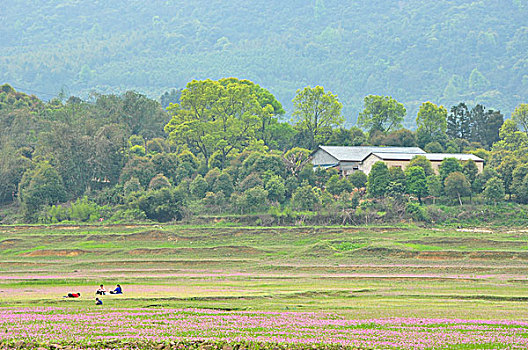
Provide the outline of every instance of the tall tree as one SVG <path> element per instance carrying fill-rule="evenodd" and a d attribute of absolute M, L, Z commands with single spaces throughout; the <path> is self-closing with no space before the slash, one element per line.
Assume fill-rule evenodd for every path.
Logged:
<path fill-rule="evenodd" d="M 441 163 L 439 167 L 439 174 L 442 182 L 446 181 L 445 180 L 448 176 L 449 175 L 454 172 L 462 172 L 462 167 L 459 161 L 455 158 L 445 158 Z"/>
<path fill-rule="evenodd" d="M 447 135 L 452 138 L 459 138 L 469 140 L 471 131 L 471 117 L 469 109 L 465 103 L 460 103 L 457 105 L 452 107 L 450 113 L 447 117 L 446 130 Z"/>
<path fill-rule="evenodd" d="M 371 171 L 368 176 L 367 189 L 367 193 L 372 197 L 382 197 L 386 194 L 390 181 L 390 175 L 388 167 L 385 163 L 380 161 L 375 163 L 372 167 Z"/>
<path fill-rule="evenodd" d="M 318 143 L 326 141 L 323 135 L 324 131 L 331 131 L 331 127 L 339 126 L 345 121 L 341 114 L 342 106 L 336 95 L 329 92 L 325 92 L 324 88 L 320 86 L 315 87 L 306 87 L 302 90 L 298 90 L 297 94 L 293 100 L 294 108 L 293 116 L 297 121 L 296 126 L 301 130 L 306 130 L 310 139 L 310 148 L 314 149 Z"/>
<path fill-rule="evenodd" d="M 423 139 L 423 141 L 419 143 L 421 147 L 425 146 L 427 143 L 444 139 L 447 127 L 447 110 L 442 106 L 438 106 L 430 102 L 426 102 L 421 105 L 417 115 L 416 122 L 418 129 L 416 134 L 420 135 L 419 140 Z"/>
<path fill-rule="evenodd" d="M 359 126 L 369 131 L 378 130 L 385 133 L 401 127 L 401 123 L 406 115 L 406 110 L 403 104 L 388 96 L 368 95 L 364 100 L 364 108 L 363 112 L 359 114 L 358 123 Z"/>
<path fill-rule="evenodd" d="M 463 173 L 457 171 L 449 174 L 445 179 L 444 184 L 445 193 L 450 197 L 454 198 L 458 198 L 459 204 L 462 205 L 461 197 L 466 196 L 470 194 L 470 185 Z"/>
<path fill-rule="evenodd" d="M 180 104 L 172 104 L 168 109 L 172 118 L 165 128 L 169 135 L 169 139 L 176 144 L 186 145 L 192 150 L 203 155 L 207 163 L 212 155 L 216 152 L 222 157 L 222 163 L 226 160 L 227 156 L 235 150 L 240 150 L 254 140 L 264 115 L 273 113 L 273 108 L 268 105 L 264 108 L 259 104 L 258 99 L 251 86 L 236 79 L 224 79 L 217 81 L 207 80 L 190 82 L 182 92 Z"/>
<path fill-rule="evenodd" d="M 496 205 L 498 201 L 503 201 L 505 194 L 505 190 L 503 182 L 499 177 L 494 177 L 487 181 L 483 194 L 484 198 L 489 202 L 493 203 Z"/>
<path fill-rule="evenodd" d="M 528 133 L 528 104 L 524 103 L 517 106 L 512 114 L 512 120 L 514 120 L 521 128 L 523 130 Z"/>
<path fill-rule="evenodd" d="M 23 212 L 26 219 L 33 221 L 37 218 L 38 212 L 43 206 L 55 204 L 66 201 L 67 197 L 62 180 L 58 172 L 47 162 L 41 162 L 33 169 L 28 169 L 24 174 L 19 184 L 19 199 L 22 205 Z"/>
<path fill-rule="evenodd" d="M 427 178 L 425 172 L 423 168 L 419 166 L 408 167 L 405 171 L 406 179 L 406 189 L 407 193 L 414 195 L 418 198 L 419 202 L 422 203 L 422 198 L 428 194 Z"/>
<path fill-rule="evenodd" d="M 499 131 L 504 121 L 503 115 L 498 111 L 490 110 L 486 110 L 484 106 L 477 104 L 471 111 L 471 122 L 472 120 L 471 136 L 472 140 L 480 143 L 489 149 L 493 143 L 499 140 Z"/>

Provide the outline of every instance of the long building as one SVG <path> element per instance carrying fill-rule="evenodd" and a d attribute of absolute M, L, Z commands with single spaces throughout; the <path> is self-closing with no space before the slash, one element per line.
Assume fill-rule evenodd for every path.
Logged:
<path fill-rule="evenodd" d="M 434 171 L 438 173 L 439 166 L 444 159 L 449 158 L 454 158 L 461 161 L 472 160 L 476 163 L 479 173 L 483 171 L 484 160 L 472 154 L 450 153 L 427 153 L 419 147 L 381 147 L 359 146 L 350 147 L 332 146 L 319 146 L 317 150 L 312 153 L 312 163 L 315 168 L 336 168 L 344 177 L 355 171 L 362 171 L 368 175 L 372 167 L 376 162 L 381 161 L 386 163 L 388 167 L 400 167 L 405 170 L 412 158 L 418 155 L 423 156 L 430 160 Z"/>

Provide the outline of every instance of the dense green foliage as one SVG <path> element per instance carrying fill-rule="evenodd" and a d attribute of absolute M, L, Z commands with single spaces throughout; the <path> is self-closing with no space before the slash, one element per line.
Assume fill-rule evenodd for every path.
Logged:
<path fill-rule="evenodd" d="M 423 103 L 417 115 L 419 127 L 416 132 L 405 129 L 391 130 L 399 121 L 398 113 L 405 112 L 404 106 L 391 97 L 370 95 L 365 100 L 365 118 L 382 118 L 366 127 L 369 133 L 355 127 L 348 129 L 341 126 L 341 105 L 336 96 L 320 87 L 300 89 L 295 100 L 299 122 L 294 125 L 278 120 L 285 113 L 281 105 L 269 91 L 249 80 L 230 79 L 192 81 L 177 95 L 181 98 L 164 111 L 159 103 L 135 92 L 127 92 L 122 95 L 95 95 L 88 102 L 72 96 L 66 100 L 54 99 L 47 103 L 17 91 L 7 84 L 1 87 L 0 125 L 5 131 L 0 137 L 0 202 L 13 207 L 16 214 L 3 222 L 51 222 L 108 220 L 112 222 L 142 220 L 169 221 L 201 215 L 251 214 L 268 212 L 280 222 L 289 219 L 303 221 L 316 214 L 335 222 L 347 223 L 379 217 L 390 220 L 404 217 L 424 221 L 434 220 L 420 204 L 500 203 L 506 200 L 528 203 L 528 138 L 523 129 L 521 104 L 516 117 L 503 123 L 503 115 L 479 105 L 467 111 L 468 132 L 448 133 L 459 124 L 449 122 L 457 119 L 465 105 L 459 104 L 448 110 L 429 102 Z M 340 145 L 371 145 L 414 146 L 424 142 L 426 151 L 475 153 L 485 159 L 487 164 L 481 175 L 474 161 L 461 162 L 454 158 L 445 158 L 436 175 L 430 162 L 424 156 L 416 156 L 406 170 L 377 162 L 368 176 L 358 171 L 344 179 L 335 169 L 312 169 L 310 155 L 315 145 L 328 143 Z"/>
<path fill-rule="evenodd" d="M 42 92 L 41 97 L 50 98 L 64 91 L 85 97 L 94 89 L 105 94 L 135 89 L 156 98 L 172 88 L 181 89 L 192 79 L 219 78 L 230 76 L 246 77 L 268 88 L 291 112 L 295 91 L 307 85 L 321 85 L 340 96 L 346 118 L 352 123 L 362 109 L 364 96 L 373 93 L 393 96 L 405 104 L 408 111 L 406 126 L 412 126 L 420 103 L 428 100 L 448 106 L 464 101 L 471 105 L 481 103 L 510 114 L 518 103 L 525 102 L 528 91 L 528 62 L 526 58 L 528 4 L 526 0 L 454 1 L 384 0 L 380 1 L 294 0 L 288 2 L 273 0 L 250 2 L 238 0 L 228 1 L 116 1 L 87 4 L 79 1 L 48 1 L 23 0 L 11 2 L 2 9 L 0 35 L 0 82 L 11 82 L 17 87 Z M 177 101 L 178 91 L 165 93 L 164 104 Z"/>

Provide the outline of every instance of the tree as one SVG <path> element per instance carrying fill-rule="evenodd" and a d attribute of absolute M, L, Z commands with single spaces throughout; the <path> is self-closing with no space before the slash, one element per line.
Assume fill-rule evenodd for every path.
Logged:
<path fill-rule="evenodd" d="M 513 177 L 513 173 L 517 166 L 518 166 L 518 162 L 516 158 L 512 155 L 508 155 L 502 159 L 501 163 L 496 169 L 503 183 L 504 188 L 506 192 L 509 196 L 510 201 L 511 200 L 512 188 Z"/>
<path fill-rule="evenodd" d="M 166 177 L 162 174 L 157 174 L 157 175 L 153 177 L 148 186 L 149 191 L 150 190 L 158 190 L 162 188 L 171 187 L 171 185 L 167 177 Z"/>
<path fill-rule="evenodd" d="M 453 198 L 457 198 L 461 206 L 462 204 L 461 197 L 466 196 L 470 194 L 470 185 L 463 173 L 457 171 L 449 174 L 446 178 L 444 182 L 444 186 L 445 192 L 449 197 Z"/>
<path fill-rule="evenodd" d="M 503 183 L 501 179 L 497 177 L 492 177 L 494 178 L 489 179 L 486 184 L 483 193 L 484 198 L 489 202 L 493 202 L 496 206 L 497 201 L 503 201 L 505 194 L 505 189 Z"/>
<path fill-rule="evenodd" d="M 341 127 L 332 130 L 332 134 L 326 143 L 326 145 L 333 146 L 360 146 L 366 143 L 366 137 L 362 130 L 356 127 L 352 127 L 351 129 L 346 129 Z"/>
<path fill-rule="evenodd" d="M 400 128 L 403 120 L 406 114 L 406 110 L 403 104 L 388 96 L 382 96 L 370 95 L 364 98 L 364 108 L 363 112 L 359 114 L 358 121 L 358 125 L 368 131 L 378 130 L 384 133 Z"/>
<path fill-rule="evenodd" d="M 148 158 L 144 157 L 132 157 L 126 164 L 122 169 L 120 177 L 120 183 L 126 183 L 130 179 L 134 177 L 139 180 L 143 188 L 147 187 L 151 180 L 156 174 L 155 169 L 152 163 Z"/>
<path fill-rule="evenodd" d="M 424 150 L 428 153 L 442 153 L 444 150 L 441 144 L 437 141 L 432 141 L 434 142 L 429 142 L 429 143 L 425 145 Z"/>
<path fill-rule="evenodd" d="M 294 147 L 286 152 L 283 156 L 283 160 L 286 166 L 287 171 L 291 174 L 297 176 L 301 171 L 310 161 L 310 156 L 311 152 L 307 149 L 298 147 Z"/>
<path fill-rule="evenodd" d="M 203 178 L 199 173 L 191 183 L 190 186 L 190 191 L 193 196 L 198 199 L 203 199 L 208 189 L 208 184 L 204 178 Z"/>
<path fill-rule="evenodd" d="M 323 87 L 317 85 L 315 88 L 307 87 L 302 90 L 298 90 L 297 94 L 293 100 L 294 108 L 293 116 L 297 119 L 296 127 L 301 130 L 306 130 L 310 139 L 309 141 L 310 149 L 314 149 L 318 143 L 326 141 L 322 134 L 326 130 L 331 129 L 332 127 L 341 125 L 345 120 L 341 114 L 342 105 L 338 100 L 337 96 L 329 92 L 325 92 Z"/>
<path fill-rule="evenodd" d="M 140 183 L 138 179 L 136 177 L 132 177 L 124 183 L 123 188 L 124 195 L 127 196 L 135 192 L 139 192 L 143 190 L 143 188 Z"/>
<path fill-rule="evenodd" d="M 346 178 L 342 178 L 338 175 L 336 174 L 332 176 L 331 176 L 325 186 L 326 190 L 330 193 L 334 195 L 338 195 L 345 191 L 349 193 L 353 190 L 352 185 Z"/>
<path fill-rule="evenodd" d="M 406 179 L 405 174 L 401 167 L 389 167 L 389 175 L 390 181 L 387 189 L 386 194 L 390 196 L 398 199 L 402 197 L 405 192 L 406 184 Z"/>
<path fill-rule="evenodd" d="M 438 106 L 430 102 L 424 102 L 420 107 L 419 111 L 417 115 L 416 122 L 418 128 L 418 132 L 428 135 L 431 141 L 437 141 L 443 138 L 446 132 L 447 126 L 447 110 L 442 106 Z"/>
<path fill-rule="evenodd" d="M 223 171 L 218 177 L 215 182 L 212 189 L 216 193 L 222 191 L 227 199 L 230 197 L 234 190 L 233 181 L 231 177 L 227 172 Z"/>
<path fill-rule="evenodd" d="M 427 184 L 427 190 L 429 194 L 429 195 L 433 197 L 433 203 L 435 203 L 436 199 L 442 195 L 442 184 L 440 181 L 439 176 L 433 175 L 429 175 L 431 176 L 427 176 L 426 180 Z"/>
<path fill-rule="evenodd" d="M 414 167 L 409 167 L 405 170 L 406 182 L 406 192 L 416 196 L 421 204 L 422 202 L 422 198 L 428 194 L 427 178 L 425 172 L 423 168 L 418 166 L 412 166 Z"/>
<path fill-rule="evenodd" d="M 29 220 L 36 220 L 38 212 L 43 206 L 55 204 L 66 201 L 67 196 L 63 184 L 62 179 L 57 171 L 47 162 L 41 162 L 33 169 L 28 169 L 24 174 L 19 184 L 19 199 L 21 203 L 24 215 Z"/>
<path fill-rule="evenodd" d="M 264 190 L 261 185 L 254 187 L 250 188 L 243 192 L 243 194 L 239 197 L 238 201 L 238 205 L 242 212 L 248 212 L 264 210 L 268 204 L 267 201 L 268 195 L 268 191 Z"/>
<path fill-rule="evenodd" d="M 0 159 L 3 159 L 0 163 L 0 203 L 14 201 L 16 197 L 18 189 L 18 185 L 21 180 L 24 173 L 30 168 L 32 164 L 31 160 L 23 155 L 20 151 L 16 151 L 11 147 L 6 147 L 0 150 Z"/>
<path fill-rule="evenodd" d="M 367 189 L 367 193 L 372 197 L 383 197 L 386 193 L 388 186 L 390 182 L 390 174 L 386 164 L 384 162 L 378 161 L 373 165 L 371 170 L 368 176 Z"/>
<path fill-rule="evenodd" d="M 499 140 L 499 131 L 504 121 L 503 115 L 498 111 L 490 110 L 486 110 L 484 106 L 477 104 L 471 111 L 471 137 L 472 141 L 478 142 L 489 149 L 493 143 Z"/>
<path fill-rule="evenodd" d="M 285 199 L 286 188 L 285 187 L 284 181 L 281 176 L 273 175 L 265 182 L 265 189 L 268 193 L 268 199 L 273 202 L 283 203 Z"/>
<path fill-rule="evenodd" d="M 218 81 L 207 80 L 201 81 L 192 80 L 182 92 L 180 104 L 171 104 L 168 110 L 172 117 L 165 129 L 171 141 L 179 145 L 186 145 L 191 149 L 203 155 L 207 165 L 211 156 L 216 152 L 221 153 L 223 163 L 229 154 L 235 150 L 240 150 L 256 138 L 256 133 L 261 123 L 261 119 L 274 111 L 271 107 L 261 107 L 251 86 L 236 79 L 222 79 Z"/>
<path fill-rule="evenodd" d="M 319 203 L 319 199 L 314 190 L 312 186 L 307 183 L 305 183 L 294 192 L 292 196 L 292 204 L 295 209 L 302 210 L 314 210 Z"/>
<path fill-rule="evenodd" d="M 524 178 L 521 185 L 517 191 L 516 189 L 517 199 L 520 203 L 528 204 L 528 173 Z"/>
<path fill-rule="evenodd" d="M 414 133 L 407 129 L 400 129 L 391 132 L 384 137 L 381 143 L 386 146 L 405 147 L 412 147 L 416 146 L 416 142 Z"/>
<path fill-rule="evenodd" d="M 172 103 L 178 103 L 180 100 L 182 90 L 180 89 L 171 89 L 170 91 L 166 91 L 165 93 L 160 96 L 160 100 L 162 108 L 165 109 Z"/>
<path fill-rule="evenodd" d="M 94 143 L 91 137 L 82 135 L 82 130 L 72 130 L 72 126 L 67 123 L 53 122 L 51 130 L 40 134 L 38 146 L 35 152 L 35 156 L 49 161 L 50 163 L 61 175 L 65 189 L 71 197 L 76 197 L 82 195 L 90 186 L 90 182 L 93 178 Z M 95 148 L 101 147 L 100 139 Z M 95 158 L 99 165 L 102 159 Z M 115 176 L 111 180 L 118 180 Z M 108 154 L 102 157 L 104 158 L 108 157 Z M 122 162 L 117 164 L 122 166 Z"/>
<path fill-rule="evenodd" d="M 352 184 L 355 188 L 362 188 L 366 187 L 366 186 L 368 179 L 367 175 L 362 171 L 361 170 L 357 170 L 352 173 L 352 174 L 348 176 L 348 179 Z"/>
<path fill-rule="evenodd" d="M 475 162 L 476 161 L 469 159 L 471 160 L 467 160 L 462 163 L 462 172 L 466 177 L 466 178 L 469 182 L 471 184 L 472 188 L 478 174 L 478 168 Z"/>
<path fill-rule="evenodd" d="M 439 167 L 439 171 L 440 177 L 442 182 L 444 182 L 448 175 L 454 172 L 462 172 L 462 167 L 459 161 L 455 158 L 445 158 L 441 163 Z"/>
<path fill-rule="evenodd" d="M 183 216 L 184 198 L 183 194 L 172 188 L 163 188 L 147 192 L 138 198 L 138 208 L 146 213 L 147 218 L 161 222 L 167 222 L 173 220 L 181 220 Z"/>
<path fill-rule="evenodd" d="M 489 166 L 485 166 L 482 173 L 477 175 L 476 179 L 473 185 L 473 191 L 477 193 L 480 193 L 484 190 L 486 182 L 493 177 L 499 177 L 497 171 L 493 168 Z"/>
<path fill-rule="evenodd" d="M 511 189 L 512 187 L 512 191 L 516 196 L 516 200 L 524 204 L 526 196 L 528 196 L 528 192 L 525 193 L 524 183 L 524 179 L 528 176 L 528 164 L 519 164 L 514 170 L 512 175 L 513 179 Z"/>
<path fill-rule="evenodd" d="M 151 159 L 156 174 L 163 174 L 173 181 L 175 183 L 177 173 L 178 163 L 178 159 L 177 154 L 173 153 L 160 153 L 152 156 Z"/>
<path fill-rule="evenodd" d="M 465 103 L 460 103 L 457 105 L 452 107 L 450 113 L 447 117 L 446 130 L 447 135 L 451 138 L 455 139 L 457 138 L 469 140 L 471 135 L 471 117 L 469 109 Z"/>
<path fill-rule="evenodd" d="M 524 103 L 517 106 L 512 114 L 512 120 L 520 126 L 523 131 L 528 132 L 528 104 Z"/>
<path fill-rule="evenodd" d="M 126 151 L 128 147 L 128 134 L 123 125 L 117 124 L 109 124 L 99 128 L 94 137 L 94 147 L 95 154 L 92 161 L 92 171 L 93 178 L 98 183 L 105 183 L 109 185 L 113 185 L 117 183 L 120 177 L 120 174 L 126 162 Z M 154 174 L 151 174 L 142 184 L 146 186 Z"/>
<path fill-rule="evenodd" d="M 492 151 L 500 151 L 504 150 L 513 152 L 520 155 L 528 153 L 528 137 L 526 133 L 518 130 L 516 122 L 508 118 L 501 127 L 499 131 L 499 135 L 500 141 L 493 144 Z"/>
<path fill-rule="evenodd" d="M 411 160 L 408 166 L 409 167 L 418 166 L 422 168 L 423 168 L 425 175 L 428 176 L 433 175 L 434 173 L 431 162 L 424 156 L 420 155 L 415 155 Z"/>

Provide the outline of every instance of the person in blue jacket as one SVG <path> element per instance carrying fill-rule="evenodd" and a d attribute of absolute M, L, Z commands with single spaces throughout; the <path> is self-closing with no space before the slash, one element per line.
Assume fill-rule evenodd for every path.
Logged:
<path fill-rule="evenodd" d="M 95 299 L 96 301 L 95 305 L 102 305 L 103 303 L 101 299 L 97 298 Z"/>
<path fill-rule="evenodd" d="M 113 291 L 110 291 L 110 294 L 121 294 L 123 293 L 122 290 L 121 286 L 118 283 L 116 287 Z"/>

